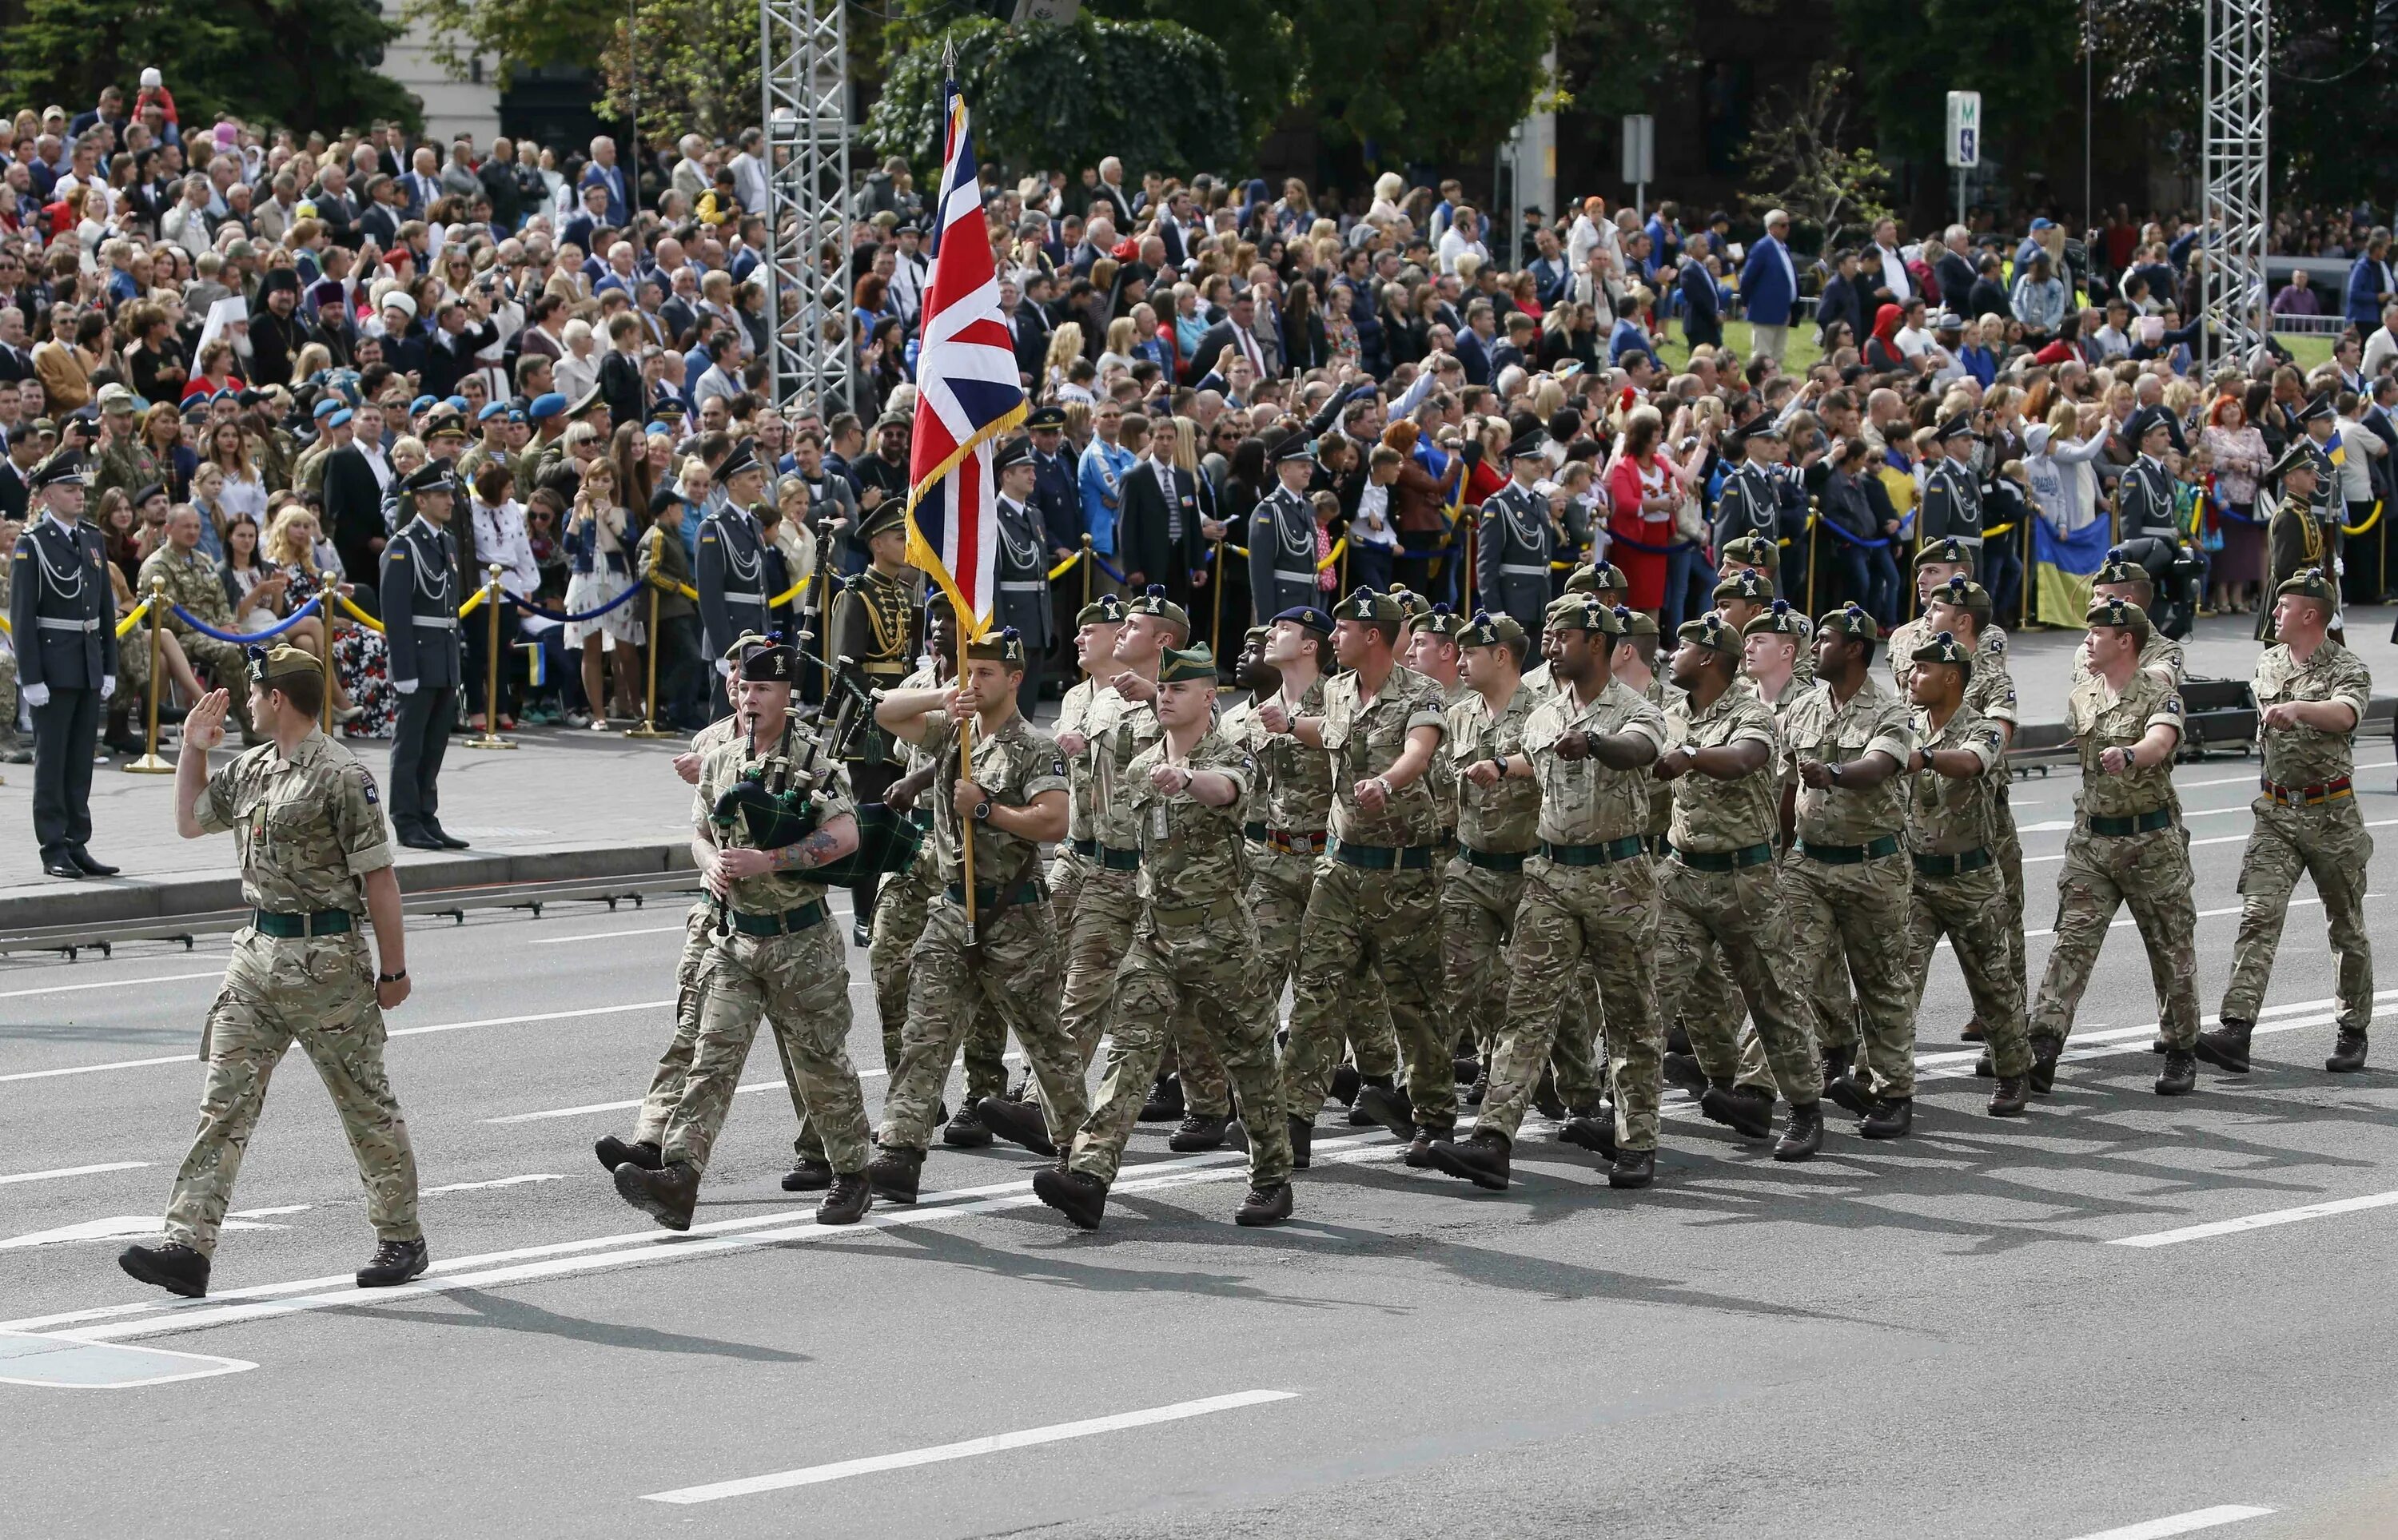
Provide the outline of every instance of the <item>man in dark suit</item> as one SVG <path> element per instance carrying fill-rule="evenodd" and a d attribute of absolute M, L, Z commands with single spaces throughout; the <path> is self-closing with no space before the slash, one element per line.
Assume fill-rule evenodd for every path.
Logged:
<path fill-rule="evenodd" d="M 1713 275 L 1704 265 L 1713 238 L 1704 233 L 1693 233 L 1689 238 L 1677 279 L 1682 301 L 1682 323 L 1686 342 L 1691 346 L 1720 344 L 1723 337 L 1719 294 Z"/>
<path fill-rule="evenodd" d="M 390 821 L 399 844 L 420 850 L 465 849 L 468 843 L 447 834 L 438 823 L 438 777 L 449 740 L 462 676 L 458 609 L 460 591 L 454 540 L 447 529 L 454 501 L 448 463 L 435 460 L 410 475 L 400 486 L 404 504 L 412 506 L 413 516 L 383 550 L 377 581 L 386 628 L 391 680 L 401 696 L 388 775 Z"/>
<path fill-rule="evenodd" d="M 101 532 L 81 520 L 88 477 L 80 450 L 61 449 L 32 472 L 31 487 L 43 506 L 42 516 L 20 535 L 11 557 L 10 624 L 19 663 L 18 690 L 33 716 L 34 767 L 32 820 L 46 875 L 68 878 L 115 875 L 119 868 L 98 863 L 86 849 L 92 831 L 88 801 L 101 712 L 117 681 L 118 656 L 113 596 Z"/>
<path fill-rule="evenodd" d="M 1160 421 L 1152 435 L 1149 456 L 1124 478 L 1124 504 L 1118 534 L 1118 558 L 1132 588 L 1154 583 L 1164 584 L 1169 598 L 1188 610 L 1193 587 L 1192 574 L 1202 562 L 1202 515 L 1196 477 L 1174 465 L 1176 435 L 1170 419 Z"/>
<path fill-rule="evenodd" d="M 1253 298 L 1245 292 L 1233 300 L 1224 317 L 1207 328 L 1194 349 L 1194 368 L 1203 370 L 1215 368 L 1217 359 L 1227 345 L 1234 349 L 1235 355 L 1248 359 L 1258 380 L 1273 378 L 1252 329 L 1257 316 Z"/>
<path fill-rule="evenodd" d="M 13 304 L 0 309 L 0 384 L 12 384 L 35 377 L 27 340 L 26 312 Z"/>
<path fill-rule="evenodd" d="M 342 407 L 323 419 L 322 430 L 332 438 L 335 446 L 325 453 L 323 471 L 323 525 L 342 558 L 345 577 L 361 589 L 373 589 L 380 582 L 380 557 L 390 537 L 382 513 L 383 486 L 352 435 L 352 412 Z"/>
<path fill-rule="evenodd" d="M 1975 318 L 1968 310 L 1974 287 L 1978 275 L 1974 264 L 1967 253 L 1968 232 L 1961 226 L 1951 226 L 1946 234 L 1946 246 L 1933 269 L 1944 308 Z"/>
<path fill-rule="evenodd" d="M 366 189 L 367 204 L 360 217 L 359 226 L 363 236 L 373 241 L 380 251 L 390 252 L 399 245 L 398 228 L 408 218 L 404 205 L 400 201 L 401 186 L 389 175 L 378 175 L 370 181 Z"/>
<path fill-rule="evenodd" d="M 1850 345 L 1861 347 L 1867 332 L 1858 271 L 1858 260 L 1854 250 L 1843 249 L 1834 254 L 1834 272 L 1824 283 L 1816 312 L 1819 333 L 1836 321 L 1848 325 Z"/>
<path fill-rule="evenodd" d="M 1009 282 L 1002 282 L 1002 312 L 1010 331 L 1012 347 L 1019 373 L 1031 381 L 1036 390 L 1040 387 L 1051 329 L 1045 311 L 1031 292 L 1010 301 L 1017 286 Z M 1033 290 L 1045 293 L 1050 282 L 1045 274 L 1034 273 L 1028 279 Z"/>
<path fill-rule="evenodd" d="M 29 422 L 20 422 L 7 435 L 6 460 L 0 460 L 0 518 L 20 523 L 26 522 L 31 500 L 30 475 L 43 454 L 41 436 Z M 5 736 L 13 722 L 0 722 L 0 736 Z"/>

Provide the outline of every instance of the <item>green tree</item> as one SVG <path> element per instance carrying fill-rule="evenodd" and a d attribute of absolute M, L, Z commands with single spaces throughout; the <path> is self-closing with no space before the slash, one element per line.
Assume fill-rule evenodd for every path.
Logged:
<path fill-rule="evenodd" d="M 641 134 L 653 142 L 694 132 L 713 141 L 734 140 L 741 127 L 760 124 L 761 108 L 758 0 L 646 0 L 638 9 L 638 32 L 628 32 L 627 16 L 620 9 L 607 33 L 608 42 L 598 61 L 604 95 L 602 109 L 611 122 L 623 122 L 638 100 Z"/>
<path fill-rule="evenodd" d="M 1884 156 L 1937 171 L 1943 162 L 1947 91 L 1965 88 L 1982 93 L 1985 135 L 1993 157 L 2005 165 L 2079 164 L 2079 115 L 2061 113 L 2070 81 L 2079 92 L 2082 0 L 2019 0 L 2001 7 L 1977 0 L 1835 0 L 1839 36 L 1854 63 L 1854 78 Z"/>
<path fill-rule="evenodd" d="M 612 0 L 511 0 L 506 4 L 478 4 L 472 0 L 406 0 L 402 15 L 411 23 L 422 20 L 430 25 L 436 60 L 462 79 L 478 55 L 494 60 L 503 85 L 517 70 L 554 65 L 594 66 L 604 45 L 625 20 L 623 9 Z"/>
<path fill-rule="evenodd" d="M 1847 144 L 1850 91 L 1847 72 L 1835 65 L 1817 63 L 1799 90 L 1777 94 L 1761 107 L 1745 154 L 1754 171 L 1758 190 L 1745 198 L 1758 210 L 1779 207 L 1790 213 L 1794 224 L 1819 232 L 1825 248 L 1837 245 L 1842 230 L 1866 228 L 1890 212 L 1884 203 L 1889 175 L 1872 154 Z"/>

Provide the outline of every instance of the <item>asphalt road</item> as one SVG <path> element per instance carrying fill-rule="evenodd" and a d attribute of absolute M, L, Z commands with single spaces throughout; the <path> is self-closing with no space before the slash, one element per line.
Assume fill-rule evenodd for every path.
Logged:
<path fill-rule="evenodd" d="M 0 1533 L 321 1535 L 363 1526 L 448 1536 L 689 1531 L 728 1535 L 1384 1535 L 1464 1529 L 1519 1535 L 2143 1537 L 2216 1530 L 2242 1540 L 2398 1531 L 2398 1454 L 2390 1442 L 2398 1304 L 2384 1289 L 2398 1213 L 2398 1041 L 2363 1076 L 2325 1076 L 2332 973 L 2316 905 L 2294 909 L 2252 1078 L 2203 1073 L 2199 1095 L 2167 1103 L 2150 1094 L 2153 999 L 2128 921 L 2101 957 L 2057 1092 L 2013 1126 L 1981 1116 L 1956 970 L 1942 955 L 1923 1016 L 1927 1079 L 1914 1139 L 1869 1147 L 1839 1121 L 1818 1161 L 1786 1168 L 1674 1103 L 1654 1190 L 1612 1195 L 1590 1158 L 1530 1125 L 1504 1195 L 1398 1167 L 1392 1141 L 1325 1119 L 1288 1226 L 1239 1232 L 1235 1157 L 1172 1158 L 1157 1127 L 1139 1132 L 1104 1230 L 1085 1237 L 1030 1199 L 1031 1155 L 936 1153 L 923 1204 L 828 1231 L 780 1189 L 792 1117 L 761 1049 L 687 1238 L 668 1239 L 617 1200 L 588 1146 L 626 1124 L 668 1025 L 680 910 L 579 907 L 416 922 L 410 943 L 417 996 L 392 1019 L 391 1071 L 418 1146 L 435 1268 L 421 1289 L 361 1295 L 346 1277 L 372 1248 L 358 1185 L 325 1097 L 295 1053 L 250 1149 L 209 1301 L 172 1307 L 116 1270 L 117 1232 L 152 1231 L 194 1120 L 196 1039 L 225 943 L 0 966 Z M 2253 760 L 2186 766 L 2207 1007 L 2227 982 Z M 2042 932 L 2072 785 L 2063 774 L 2016 786 Z M 2380 891 L 2398 891 L 2398 800 L 2387 742 L 2372 742 L 2361 780 Z M 881 1065 L 861 957 L 852 962 L 856 1062 Z M 74 1375 L 158 1384 L 75 1390 L 14 1382 Z"/>

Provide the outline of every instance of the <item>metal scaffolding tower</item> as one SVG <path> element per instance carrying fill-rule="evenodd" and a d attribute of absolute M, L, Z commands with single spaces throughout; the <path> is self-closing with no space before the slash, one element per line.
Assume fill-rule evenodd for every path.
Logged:
<path fill-rule="evenodd" d="M 811 407 L 827 416 L 851 408 L 849 310 L 837 257 L 829 264 L 826 254 L 842 250 L 850 181 L 848 87 L 843 0 L 761 0 L 761 97 L 770 178 L 768 257 L 773 277 L 767 288 L 772 401 L 779 408 Z"/>
<path fill-rule="evenodd" d="M 2256 318 L 2268 301 L 2265 261 L 2269 217 L 2267 181 L 2270 31 L 2270 0 L 2205 0 L 2201 181 L 2203 190 L 2202 248 L 2206 258 L 2200 287 L 2207 326 L 2202 328 L 2199 352 L 2203 373 L 2209 374 L 2222 358 L 2243 354 L 2257 341 Z"/>

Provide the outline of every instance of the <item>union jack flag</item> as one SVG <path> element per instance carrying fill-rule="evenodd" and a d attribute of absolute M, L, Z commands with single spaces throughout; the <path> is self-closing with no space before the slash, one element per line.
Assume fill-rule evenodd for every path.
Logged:
<path fill-rule="evenodd" d="M 946 141 L 938 207 L 932 232 L 934 268 L 923 301 L 908 522 L 908 559 L 935 578 L 954 604 L 961 636 L 971 639 L 985 631 L 995 599 L 994 556 L 998 540 L 993 449 L 1000 436 L 1024 421 L 1027 409 L 1012 343 L 1001 313 L 992 250 L 988 234 L 965 104 L 952 81 L 945 82 Z"/>

